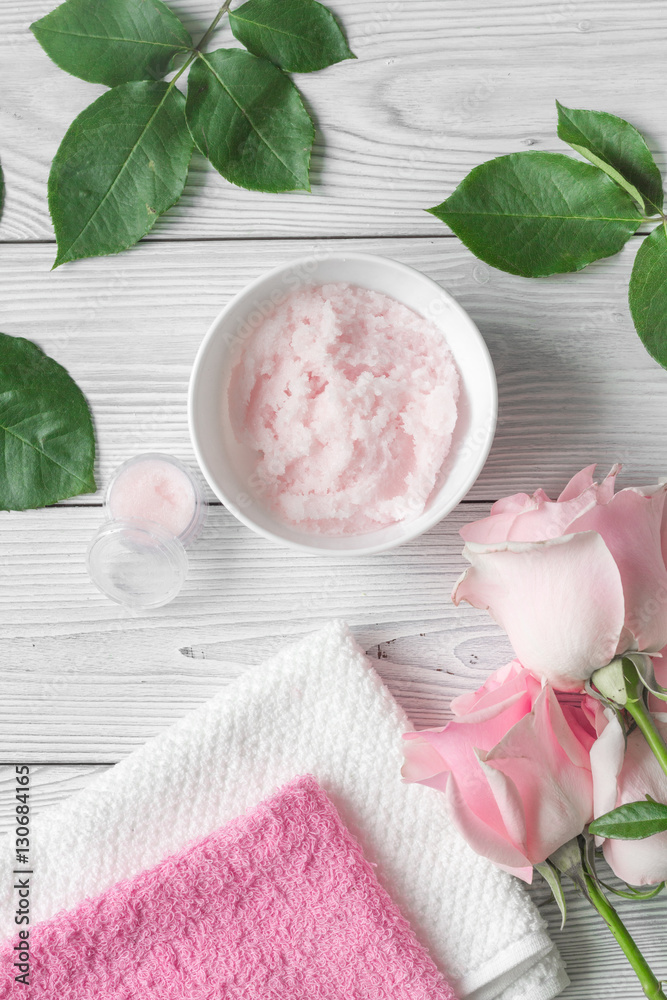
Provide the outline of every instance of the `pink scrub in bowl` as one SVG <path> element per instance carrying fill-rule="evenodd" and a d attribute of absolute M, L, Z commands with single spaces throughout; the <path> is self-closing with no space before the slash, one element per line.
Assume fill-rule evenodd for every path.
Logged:
<path fill-rule="evenodd" d="M 231 423 L 238 442 L 247 446 L 257 457 L 251 480 L 275 515 L 296 529 L 335 536 L 361 534 L 422 514 L 450 448 L 457 416 L 459 377 L 452 355 L 437 326 L 387 295 L 344 283 L 298 288 L 272 310 L 244 345 L 229 382 L 228 400 Z"/>
<path fill-rule="evenodd" d="M 257 279 L 231 300 L 211 326 L 198 352 L 191 377 L 188 406 L 192 445 L 204 474 L 216 495 L 239 520 L 272 540 L 311 552 L 369 554 L 395 547 L 433 526 L 464 497 L 482 468 L 493 438 L 497 408 L 495 375 L 484 341 L 465 311 L 440 286 L 416 270 L 387 258 L 359 253 L 337 252 L 296 259 Z"/>

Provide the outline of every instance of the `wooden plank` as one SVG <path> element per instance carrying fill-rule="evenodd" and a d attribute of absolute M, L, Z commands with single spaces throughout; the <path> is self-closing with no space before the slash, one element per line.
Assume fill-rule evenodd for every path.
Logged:
<path fill-rule="evenodd" d="M 529 891 L 548 923 L 550 932 L 566 963 L 572 984 L 561 996 L 562 1000 L 592 1000 L 599 997 L 614 996 L 615 1000 L 637 1000 L 641 992 L 631 970 L 618 947 L 591 906 L 572 889 L 566 888 L 568 919 L 564 932 L 560 930 L 560 915 L 544 882 L 538 876 Z M 665 931 L 667 924 L 667 893 L 655 899 L 638 904 L 622 900 L 613 901 L 645 956 L 657 973 L 664 971 Z M 31 768 L 31 803 L 33 815 L 68 798 L 73 792 L 85 787 L 107 768 L 103 766 L 85 766 L 48 765 Z M 13 834 L 13 804 L 14 780 L 13 768 L 0 766 L 0 837 Z M 615 881 L 603 862 L 600 875 L 608 881 Z"/>
<path fill-rule="evenodd" d="M 667 10 L 661 0 L 577 0 L 499 0 L 335 0 L 332 4 L 359 59 L 296 79 L 319 126 L 313 164 L 313 194 L 267 195 L 233 188 L 196 155 L 184 197 L 152 231 L 157 239 L 297 235 L 440 234 L 445 228 L 423 210 L 441 201 L 473 166 L 489 157 L 526 149 L 566 149 L 556 138 L 554 98 L 575 106 L 590 104 L 626 117 L 647 132 L 660 163 L 664 165 L 667 136 L 661 87 Z M 30 22 L 48 12 L 57 0 L 4 0 L 0 6 L 0 68 L 4 111 L 0 117 L 0 151 L 7 181 L 7 202 L 0 229 L 2 240 L 52 239 L 45 193 L 50 162 L 71 120 L 104 90 L 69 76 L 52 64 L 28 30 Z M 200 36 L 218 5 L 197 0 L 174 0 L 172 7 L 183 16 L 195 36 Z M 224 23 L 215 38 L 221 46 L 235 44 Z"/>
<path fill-rule="evenodd" d="M 57 804 L 85 786 L 97 775 L 108 769 L 108 766 L 52 765 L 38 765 L 30 768 L 30 814 L 32 818 L 45 809 Z M 0 836 L 15 836 L 16 817 L 15 808 L 16 804 L 15 795 L 16 789 L 15 764 L 0 766 Z"/>
<path fill-rule="evenodd" d="M 450 591 L 463 566 L 458 528 L 469 518 L 485 514 L 486 505 L 466 505 L 420 539 L 380 556 L 362 558 L 316 557 L 274 545 L 239 524 L 223 507 L 212 507 L 203 539 L 190 552 L 190 575 L 182 594 L 169 606 L 147 614 L 131 615 L 98 593 L 85 572 L 85 548 L 101 520 L 96 508 L 66 508 L 4 515 L 0 520 L 2 571 L 0 634 L 5 650 L 0 667 L 0 761 L 89 763 L 114 762 L 212 695 L 227 681 L 294 638 L 312 631 L 334 617 L 346 618 L 363 648 L 370 651 L 381 675 L 418 726 L 433 725 L 445 720 L 450 697 L 480 684 L 487 671 L 510 658 L 506 639 L 484 613 L 451 605 Z"/>
<path fill-rule="evenodd" d="M 351 249 L 388 255 L 420 269 L 446 287 L 473 316 L 489 345 L 498 374 L 500 401 L 498 433 L 487 465 L 468 497 L 480 500 L 541 486 L 557 494 L 575 471 L 595 460 L 605 469 L 618 460 L 625 463 L 624 484 L 653 482 L 667 471 L 667 378 L 645 352 L 634 331 L 627 307 L 627 283 L 638 241 L 634 240 L 620 255 L 577 274 L 531 280 L 503 274 L 479 263 L 453 239 L 400 239 L 150 244 L 116 257 L 82 262 L 51 273 L 49 246 L 0 246 L 0 304 L 3 332 L 32 338 L 69 369 L 87 394 L 95 416 L 99 445 L 98 481 L 103 488 L 114 468 L 131 455 L 150 450 L 173 452 L 186 461 L 194 461 L 187 432 L 186 401 L 189 372 L 198 346 L 213 318 L 234 293 L 270 267 L 308 253 Z M 75 503 L 100 502 L 101 496 L 75 499 Z"/>

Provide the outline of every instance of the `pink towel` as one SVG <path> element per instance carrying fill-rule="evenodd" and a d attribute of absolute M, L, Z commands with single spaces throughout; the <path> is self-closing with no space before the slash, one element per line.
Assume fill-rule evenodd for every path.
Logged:
<path fill-rule="evenodd" d="M 270 1000 L 454 1000 L 452 992 L 385 891 L 323 791 L 311 777 L 298 778 L 253 811 L 140 874 L 29 930 L 30 989 L 15 981 L 16 952 L 7 944 L 0 953 L 0 998 L 42 1000 Z"/>

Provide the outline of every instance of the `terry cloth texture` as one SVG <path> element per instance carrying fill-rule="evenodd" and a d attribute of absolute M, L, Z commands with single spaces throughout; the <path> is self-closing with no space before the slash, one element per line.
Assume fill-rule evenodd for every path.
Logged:
<path fill-rule="evenodd" d="M 36 1000 L 236 1000 L 455 1000 L 452 992 L 377 879 L 322 790 L 311 777 L 301 777 L 249 814 L 236 820 L 178 854 L 35 927 L 30 932 L 31 973 L 29 995 Z M 26 995 L 26 986 L 15 981 L 16 953 L 8 942 L 0 952 L 0 999 L 15 1000 Z"/>
<path fill-rule="evenodd" d="M 412 727 L 342 623 L 334 622 L 241 676 L 209 701 L 58 806 L 37 815 L 31 827 L 32 921 L 43 920 L 154 864 L 249 809 L 299 774 L 312 774 L 327 793 L 369 861 L 377 865 L 378 879 L 399 907 L 459 997 L 480 1000 L 552 1000 L 569 982 L 542 920 L 521 883 L 475 854 L 452 827 L 441 795 L 425 786 L 401 783 L 402 733 Z M 12 852 L 7 842 L 0 857 L 0 934 L 13 934 Z"/>

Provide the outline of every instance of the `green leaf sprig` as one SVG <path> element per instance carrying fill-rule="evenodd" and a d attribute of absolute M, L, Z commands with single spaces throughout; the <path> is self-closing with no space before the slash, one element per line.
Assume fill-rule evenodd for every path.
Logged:
<path fill-rule="evenodd" d="M 19 510 L 41 507 L 67 498 L 96 490 L 94 475 L 95 439 L 91 414 L 84 395 L 65 369 L 29 340 L 0 333 L 0 510 Z"/>
<path fill-rule="evenodd" d="M 590 834 L 607 838 L 626 840 L 644 839 L 653 835 L 667 831 L 667 805 L 659 803 L 647 796 L 647 799 L 624 804 L 601 816 L 590 824 L 589 828 Z"/>
<path fill-rule="evenodd" d="M 79 78 L 112 87 L 81 113 L 70 126 L 53 160 L 48 184 L 49 206 L 58 246 L 54 267 L 75 259 L 121 252 L 146 235 L 161 215 L 177 202 L 183 191 L 195 145 L 224 177 L 238 186 L 265 192 L 309 190 L 309 169 L 315 129 L 298 90 L 287 72 L 312 72 L 354 56 L 333 14 L 316 0 L 248 0 L 232 12 L 226 0 L 197 46 L 175 14 L 160 0 L 68 0 L 30 27 L 47 54 L 63 69 Z M 246 48 L 205 51 L 205 46 L 223 15 L 228 14 L 231 31 Z M 186 98 L 175 84 L 190 66 Z M 186 60 L 170 82 L 163 81 L 179 58 Z"/>
<path fill-rule="evenodd" d="M 627 121 L 608 113 L 568 108 L 558 103 L 558 135 L 589 162 L 582 162 L 564 154 L 536 151 L 521 152 L 495 158 L 474 168 L 446 200 L 429 211 L 445 223 L 479 259 L 508 273 L 532 277 L 579 270 L 593 261 L 618 253 L 642 223 L 659 220 L 659 224 L 643 242 L 636 256 L 629 286 L 629 306 L 636 329 L 649 354 L 667 369 L 667 218 L 664 213 L 662 176 L 641 133 Z"/>

